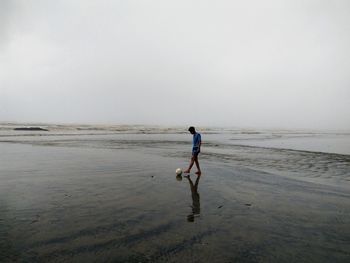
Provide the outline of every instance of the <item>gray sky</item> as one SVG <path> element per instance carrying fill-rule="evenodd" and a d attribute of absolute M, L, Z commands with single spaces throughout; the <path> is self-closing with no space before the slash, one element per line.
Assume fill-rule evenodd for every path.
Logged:
<path fill-rule="evenodd" d="M 128 0 L 116 1 L 0 0 L 0 120 L 5 121 L 101 123 L 113 124 L 214 125 L 269 128 L 350 129 L 350 1 L 297 0 L 205 1 L 180 0 L 138 1 Z"/>

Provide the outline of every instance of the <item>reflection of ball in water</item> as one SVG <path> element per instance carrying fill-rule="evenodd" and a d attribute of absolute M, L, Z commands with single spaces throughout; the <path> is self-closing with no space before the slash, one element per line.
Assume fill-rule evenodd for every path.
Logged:
<path fill-rule="evenodd" d="M 182 173 L 182 172 L 181 168 L 177 168 L 176 171 L 176 172 L 177 175 L 181 175 Z"/>
<path fill-rule="evenodd" d="M 179 182 L 180 181 L 182 180 L 182 176 L 181 175 L 177 175 L 176 178 Z"/>

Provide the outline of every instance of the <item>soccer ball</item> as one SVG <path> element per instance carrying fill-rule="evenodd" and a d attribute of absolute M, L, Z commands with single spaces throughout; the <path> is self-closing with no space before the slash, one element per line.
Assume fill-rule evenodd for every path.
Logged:
<path fill-rule="evenodd" d="M 176 171 L 176 175 L 181 175 L 182 173 L 182 169 L 181 168 L 177 168 Z"/>

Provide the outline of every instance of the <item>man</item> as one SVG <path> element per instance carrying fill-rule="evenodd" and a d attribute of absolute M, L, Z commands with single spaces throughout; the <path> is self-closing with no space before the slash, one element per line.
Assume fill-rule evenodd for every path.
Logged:
<path fill-rule="evenodd" d="M 188 169 L 183 172 L 186 173 L 190 173 L 190 171 L 194 163 L 196 164 L 197 170 L 196 174 L 201 176 L 201 172 L 198 160 L 198 156 L 200 152 L 201 142 L 201 135 L 195 131 L 195 129 L 192 125 L 188 130 L 193 136 L 193 141 L 192 156 Z"/>

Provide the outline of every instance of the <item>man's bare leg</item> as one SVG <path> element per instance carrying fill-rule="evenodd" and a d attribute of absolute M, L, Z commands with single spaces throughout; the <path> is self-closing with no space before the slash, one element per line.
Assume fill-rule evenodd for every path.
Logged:
<path fill-rule="evenodd" d="M 201 175 L 201 170 L 199 164 L 198 157 L 197 155 L 194 159 L 195 165 L 196 163 L 197 170 L 196 174 L 199 175 Z"/>
<path fill-rule="evenodd" d="M 190 173 L 190 171 L 195 161 L 195 157 L 193 156 L 192 156 L 188 169 L 183 172 L 186 173 Z"/>

